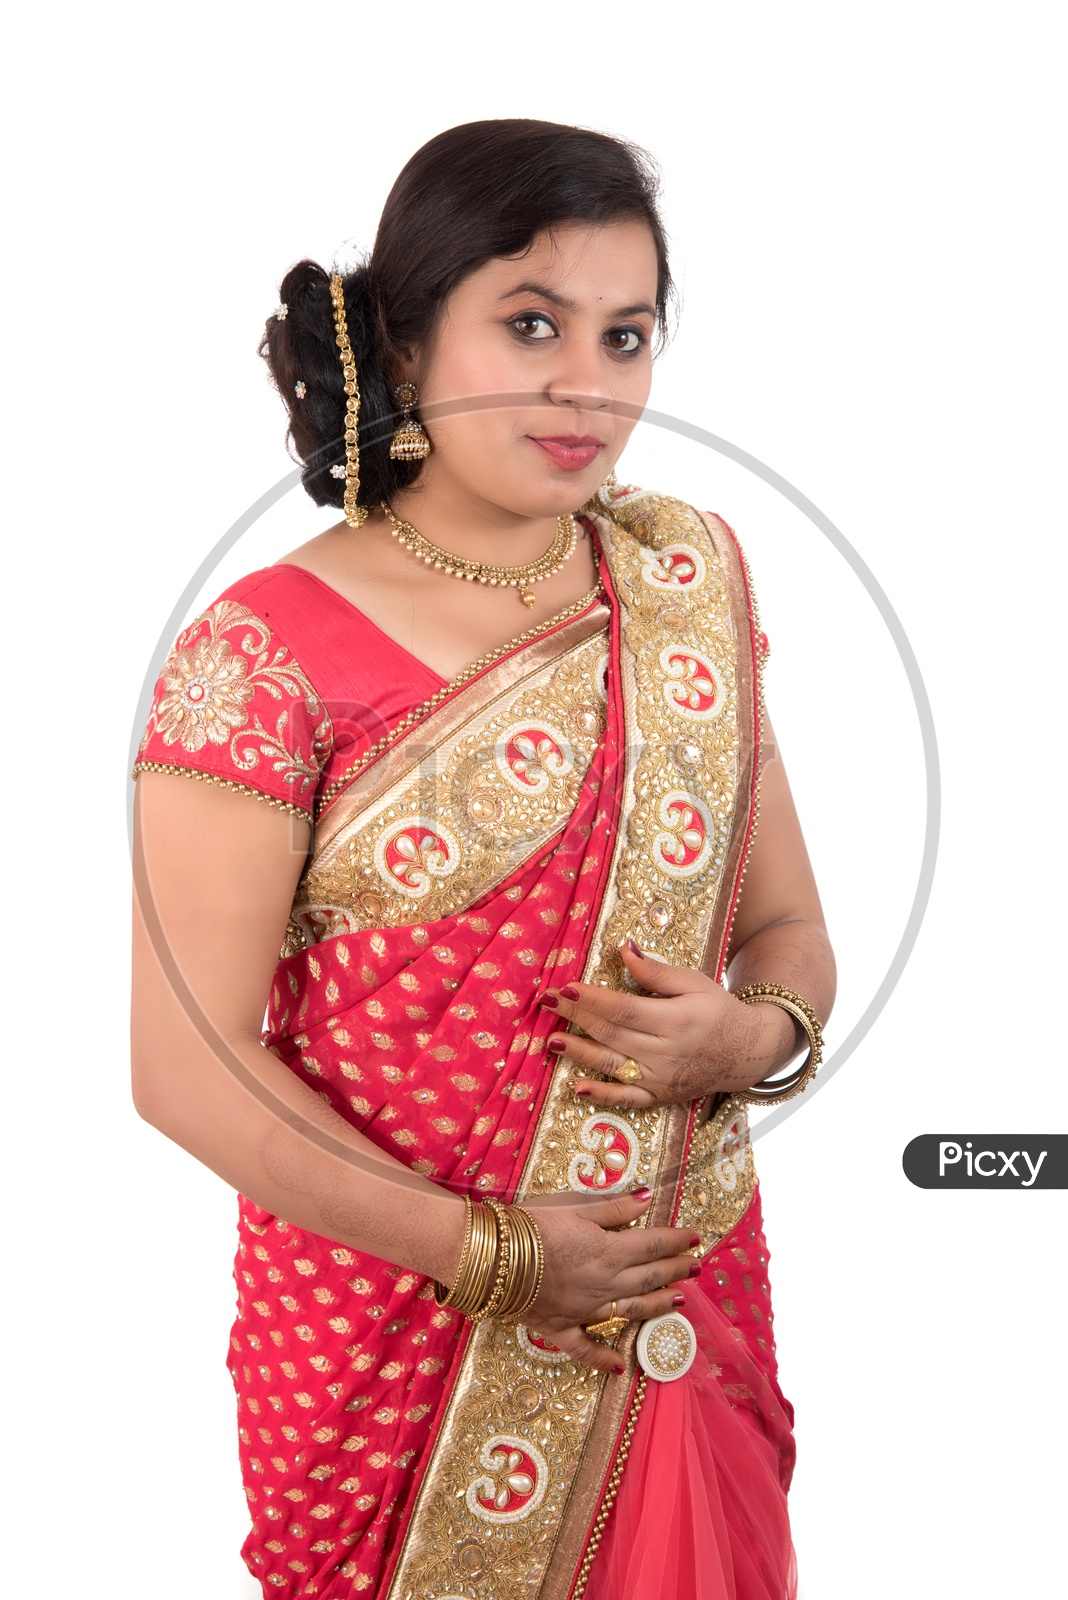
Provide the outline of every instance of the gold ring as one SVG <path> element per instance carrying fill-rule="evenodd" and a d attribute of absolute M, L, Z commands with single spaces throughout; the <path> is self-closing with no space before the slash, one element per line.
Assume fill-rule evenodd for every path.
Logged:
<path fill-rule="evenodd" d="M 630 1319 L 616 1315 L 616 1300 L 611 1302 L 611 1313 L 609 1318 L 597 1323 L 586 1325 L 585 1331 L 592 1337 L 609 1341 L 617 1337 L 626 1327 Z"/>
<path fill-rule="evenodd" d="M 644 1076 L 641 1066 L 634 1058 L 627 1058 L 613 1075 L 616 1081 L 629 1084 L 641 1082 Z"/>

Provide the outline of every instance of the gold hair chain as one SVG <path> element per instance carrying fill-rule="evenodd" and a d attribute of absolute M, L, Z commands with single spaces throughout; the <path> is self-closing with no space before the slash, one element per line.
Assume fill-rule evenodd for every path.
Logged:
<path fill-rule="evenodd" d="M 437 546 L 420 534 L 413 525 L 397 517 L 387 502 L 382 501 L 382 508 L 391 523 L 392 536 L 429 566 L 463 580 L 496 586 L 517 588 L 522 601 L 528 608 L 534 606 L 535 598 L 531 586 L 552 576 L 561 570 L 576 548 L 579 528 L 572 513 L 558 517 L 556 534 L 550 547 L 533 562 L 515 566 L 489 564 L 453 554 Z"/>
<path fill-rule="evenodd" d="M 336 343 L 340 350 L 346 398 L 345 438 L 345 484 L 343 504 L 346 521 L 350 526 L 359 527 L 368 515 L 367 509 L 357 504 L 360 482 L 359 471 L 358 420 L 360 397 L 355 362 L 348 335 L 342 275 L 334 274 L 330 280 L 336 331 Z"/>

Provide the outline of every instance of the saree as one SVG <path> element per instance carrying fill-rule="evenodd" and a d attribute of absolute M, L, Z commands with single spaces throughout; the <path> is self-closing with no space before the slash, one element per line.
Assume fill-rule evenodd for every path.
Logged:
<path fill-rule="evenodd" d="M 657 1594 L 678 1600 L 790 1600 L 797 1588 L 785 1500 L 794 1463 L 792 1409 L 778 1387 L 764 1232 L 744 1104 L 734 1096 L 646 1110 L 592 1108 L 571 1093 L 574 1064 L 545 1052 L 559 1021 L 537 1003 L 546 986 L 575 980 L 626 987 L 619 947 L 629 937 L 658 959 L 722 974 L 757 815 L 764 650 L 747 568 L 731 528 L 675 500 L 634 489 L 604 489 L 582 512 L 600 555 L 600 589 L 402 711 L 404 690 L 375 707 L 376 734 L 339 740 L 337 707 L 267 617 L 226 596 L 182 634 L 161 677 L 136 770 L 188 770 L 309 815 L 314 831 L 270 995 L 263 1042 L 350 1123 L 414 1171 L 457 1192 L 515 1202 L 559 1191 L 608 1197 L 647 1183 L 655 1196 L 641 1225 L 692 1227 L 705 1271 L 686 1285 L 686 1309 L 649 1326 L 641 1364 L 636 1322 L 614 1341 L 627 1375 L 609 1377 L 573 1362 L 530 1326 L 468 1320 L 435 1302 L 433 1281 L 295 1226 L 238 1196 L 237 1309 L 226 1359 L 236 1389 L 242 1474 L 252 1523 L 241 1554 L 268 1596 L 408 1600 L 588 1600 Z M 693 1362 L 679 1375 L 680 1338 Z"/>

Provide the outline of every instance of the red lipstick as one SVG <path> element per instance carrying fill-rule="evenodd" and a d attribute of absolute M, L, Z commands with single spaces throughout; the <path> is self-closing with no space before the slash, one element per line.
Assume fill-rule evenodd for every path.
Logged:
<path fill-rule="evenodd" d="M 556 465 L 568 471 L 581 471 L 591 464 L 600 450 L 604 448 L 603 441 L 593 436 L 563 435 L 542 437 L 528 436 Z"/>

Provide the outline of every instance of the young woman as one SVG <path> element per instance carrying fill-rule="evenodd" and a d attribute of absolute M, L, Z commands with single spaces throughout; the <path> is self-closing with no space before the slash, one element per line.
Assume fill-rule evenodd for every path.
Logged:
<path fill-rule="evenodd" d="M 745 1117 L 746 1099 L 779 1098 L 808 1082 L 834 992 L 834 966 L 803 841 L 761 702 L 762 637 L 743 557 L 727 524 L 673 499 L 616 485 L 612 471 L 644 406 L 672 289 L 653 176 L 643 154 L 606 135 L 546 123 L 497 120 L 453 128 L 416 153 L 391 190 L 368 264 L 340 278 L 305 260 L 288 272 L 262 344 L 313 499 L 345 514 L 318 537 L 232 585 L 181 633 L 161 672 L 138 760 L 133 1077 L 137 1110 L 239 1191 L 238 1305 L 229 1347 L 251 1528 L 241 1553 L 268 1596 L 728 1600 L 782 1600 L 796 1591 L 785 1499 L 793 1462 L 792 1409 L 778 1390 L 764 1237 Z"/>

